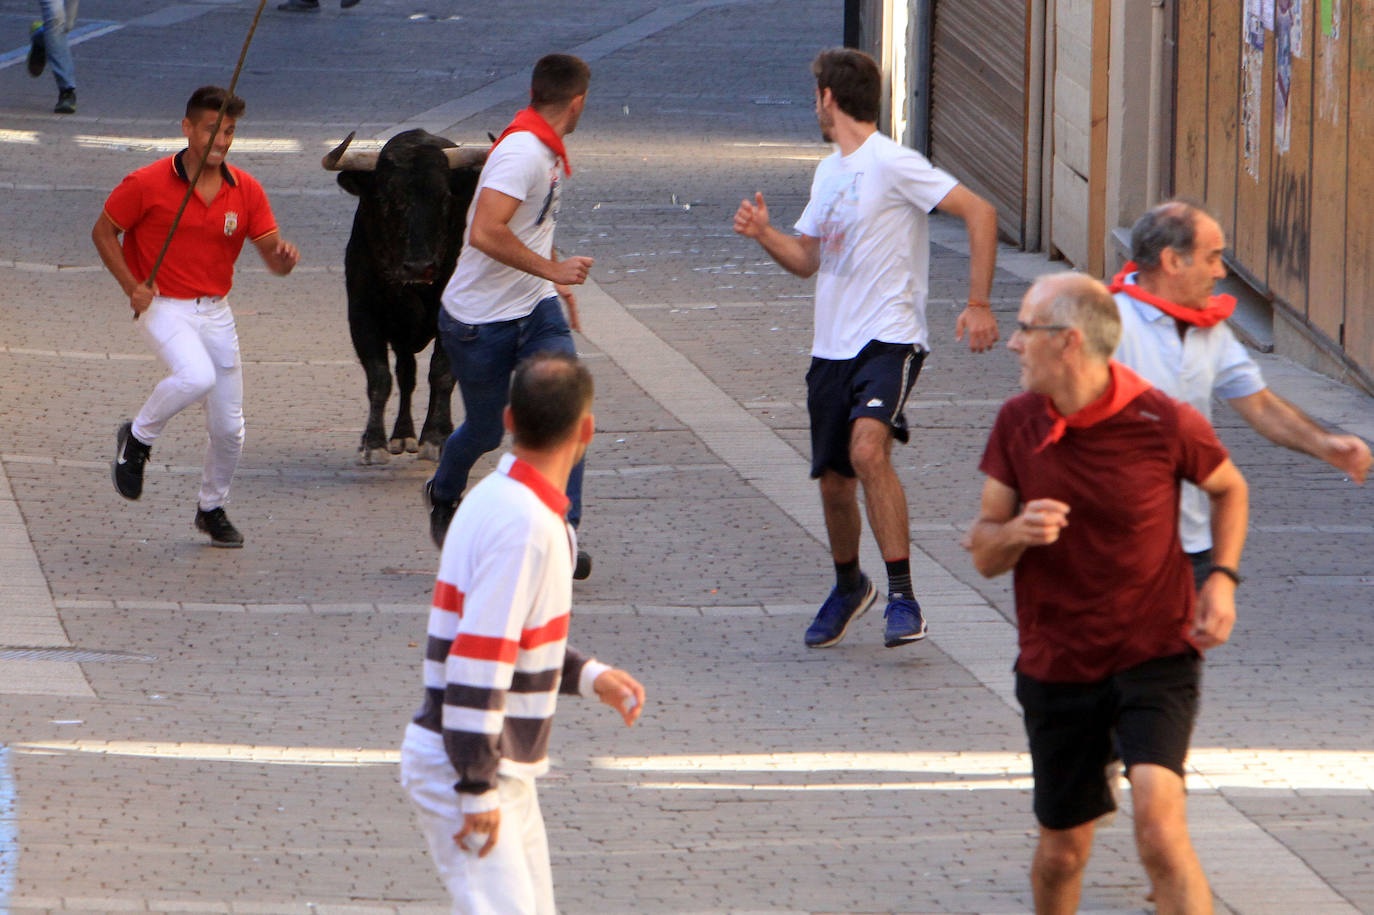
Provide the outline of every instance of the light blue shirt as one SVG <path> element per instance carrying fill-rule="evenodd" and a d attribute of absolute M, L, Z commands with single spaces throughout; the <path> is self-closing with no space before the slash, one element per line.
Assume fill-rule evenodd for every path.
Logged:
<path fill-rule="evenodd" d="M 1155 307 L 1121 292 L 1115 295 L 1122 323 L 1122 339 L 1113 356 L 1167 395 L 1191 405 L 1210 421 L 1213 394 L 1228 400 L 1258 393 L 1266 387 L 1258 366 L 1224 321 L 1210 327 L 1189 326 L 1181 340 L 1174 318 Z M 1191 553 L 1209 549 L 1212 544 L 1209 519 L 1209 503 L 1205 492 L 1184 481 L 1181 494 L 1180 533 L 1184 550 Z M 1126 283 L 1136 283 L 1135 273 L 1126 278 Z"/>

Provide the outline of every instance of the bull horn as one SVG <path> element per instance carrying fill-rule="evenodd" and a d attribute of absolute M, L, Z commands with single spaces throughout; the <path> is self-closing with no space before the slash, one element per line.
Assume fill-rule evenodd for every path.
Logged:
<path fill-rule="evenodd" d="M 465 168 L 483 165 L 489 150 L 475 147 L 454 147 L 444 149 L 443 151 L 451 169 Z"/>
<path fill-rule="evenodd" d="M 347 148 L 355 136 L 356 131 L 350 133 L 339 145 L 327 153 L 322 159 L 322 165 L 324 169 L 334 171 L 372 171 L 376 169 L 379 152 L 361 152 L 345 153 Z"/>

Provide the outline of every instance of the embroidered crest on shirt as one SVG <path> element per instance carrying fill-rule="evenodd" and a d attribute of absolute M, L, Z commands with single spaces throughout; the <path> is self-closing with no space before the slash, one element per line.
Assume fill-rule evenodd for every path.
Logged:
<path fill-rule="evenodd" d="M 230 237 L 236 232 L 238 225 L 238 214 L 234 211 L 225 211 L 224 226 L 223 230 L 226 237 Z"/>

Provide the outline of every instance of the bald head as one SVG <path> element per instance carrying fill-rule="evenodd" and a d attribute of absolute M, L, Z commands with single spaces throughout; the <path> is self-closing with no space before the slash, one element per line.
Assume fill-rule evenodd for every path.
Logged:
<path fill-rule="evenodd" d="M 1040 277 L 1026 294 L 1026 300 L 1035 309 L 1038 321 L 1077 329 L 1082 333 L 1085 352 L 1094 358 L 1109 359 L 1119 343 L 1121 335 L 1121 321 L 1115 302 L 1105 286 L 1094 278 L 1077 272 L 1063 272 Z"/>

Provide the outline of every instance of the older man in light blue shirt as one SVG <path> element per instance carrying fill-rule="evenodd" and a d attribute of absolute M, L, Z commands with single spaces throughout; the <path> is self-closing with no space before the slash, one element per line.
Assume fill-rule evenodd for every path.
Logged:
<path fill-rule="evenodd" d="M 1215 281 L 1227 275 L 1222 259 L 1224 237 L 1219 224 L 1200 208 L 1173 200 L 1153 208 L 1136 223 L 1132 232 L 1132 260 L 1111 285 L 1122 320 L 1122 339 L 1114 356 L 1168 395 L 1190 404 L 1210 420 L 1213 394 L 1226 399 L 1252 427 L 1275 443 L 1322 459 L 1362 484 L 1372 463 L 1370 449 L 1359 437 L 1327 432 L 1297 408 L 1267 388 L 1258 367 L 1224 321 L 1236 304 L 1229 296 L 1212 296 Z M 1190 555 L 1199 587 L 1211 572 L 1209 512 L 1205 494 L 1185 482 L 1181 499 L 1180 532 L 1185 551 Z"/>

